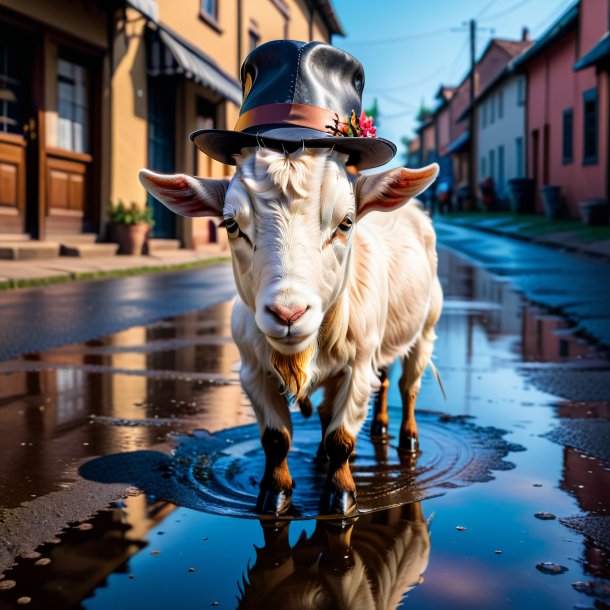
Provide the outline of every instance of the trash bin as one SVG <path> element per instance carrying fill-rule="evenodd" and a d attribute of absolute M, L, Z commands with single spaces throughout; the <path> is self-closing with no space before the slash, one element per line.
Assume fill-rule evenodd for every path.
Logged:
<path fill-rule="evenodd" d="M 579 204 L 581 219 L 584 224 L 594 226 L 608 224 L 609 219 L 608 214 L 608 202 L 603 199 L 593 199 L 580 202 Z"/>
<path fill-rule="evenodd" d="M 558 218 L 562 210 L 561 191 L 561 187 L 557 185 L 547 185 L 540 187 L 540 193 L 542 197 L 545 214 L 547 218 L 551 220 Z"/>
<path fill-rule="evenodd" d="M 513 178 L 508 181 L 508 186 L 510 206 L 511 212 L 517 214 L 535 213 L 535 184 L 533 179 L 527 178 Z"/>

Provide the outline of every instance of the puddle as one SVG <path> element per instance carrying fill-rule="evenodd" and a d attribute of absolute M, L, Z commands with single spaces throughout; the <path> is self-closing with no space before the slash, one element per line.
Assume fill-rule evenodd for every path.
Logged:
<path fill-rule="evenodd" d="M 315 518 L 324 470 L 312 460 L 321 434 L 315 417 L 305 421 L 295 412 L 294 447 L 288 459 L 295 482 L 294 511 L 290 518 L 257 520 L 253 508 L 263 464 L 253 413 L 237 382 L 238 353 L 229 336 L 229 301 L 185 314 L 175 302 L 159 309 L 162 321 L 152 316 L 160 285 L 144 306 L 132 310 L 151 323 L 125 329 L 133 303 L 148 299 L 146 286 L 131 284 L 118 322 L 107 312 L 100 327 L 110 334 L 80 342 L 87 328 L 53 330 L 53 338 L 37 337 L 35 329 L 18 329 L 28 346 L 65 345 L 0 363 L 0 593 L 0 610 L 25 607 L 16 600 L 30 597 L 30 608 L 197 608 L 212 606 L 250 608 L 285 607 L 290 594 L 292 607 L 347 607 L 473 610 L 605 608 L 610 576 L 608 424 L 610 364 L 603 349 L 590 346 L 569 322 L 521 298 L 502 274 L 516 271 L 507 264 L 495 267 L 498 276 L 441 248 L 439 255 L 446 305 L 438 330 L 436 360 L 448 398 L 444 402 L 432 375 L 425 375 L 417 407 L 423 452 L 415 464 L 400 464 L 394 443 L 374 446 L 363 428 L 352 467 L 358 485 L 361 515 L 351 524 Z M 201 299 L 202 275 L 183 273 L 172 290 L 187 289 L 189 306 Z M 395 383 L 399 370 L 391 370 L 390 435 L 397 435 L 400 399 Z M 73 285 L 63 308 L 84 302 Z M 30 558 L 14 556 L 36 549 L 40 556 Z M 57 312 L 47 307 L 41 320 Z M 110 312 L 112 300 L 99 300 Z"/>
<path fill-rule="evenodd" d="M 178 445 L 171 457 L 159 452 L 143 451 L 105 456 L 89 462 L 81 468 L 80 473 L 84 478 L 98 482 L 127 484 L 142 489 L 149 495 L 189 508 L 214 514 L 238 517 L 258 517 L 255 508 L 259 482 L 265 467 L 258 426 L 253 425 L 210 434 L 203 432 L 178 439 Z M 503 438 L 503 432 L 493 428 L 481 428 L 461 418 L 443 416 L 436 413 L 422 412 L 417 416 L 423 453 L 416 458 L 401 458 L 394 443 L 372 443 L 367 434 L 361 434 L 351 466 L 358 493 L 358 507 L 361 514 L 377 511 L 439 495 L 449 489 L 494 479 L 492 470 L 508 470 L 514 467 L 512 463 L 503 459 L 511 452 L 523 450 L 520 446 L 509 443 Z M 306 419 L 293 412 L 294 432 L 289 464 L 296 487 L 293 495 L 292 510 L 285 518 L 311 519 L 319 516 L 318 506 L 326 475 L 326 465 L 319 464 L 315 456 L 321 436 L 319 424 L 315 418 Z"/>

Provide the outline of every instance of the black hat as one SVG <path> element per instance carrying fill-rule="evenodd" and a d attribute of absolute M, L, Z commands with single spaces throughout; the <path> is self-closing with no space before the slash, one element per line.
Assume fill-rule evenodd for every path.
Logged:
<path fill-rule="evenodd" d="M 364 135 L 358 120 L 361 113 L 361 99 L 364 82 L 364 71 L 361 63 L 348 53 L 325 43 L 276 40 L 259 46 L 248 55 L 241 68 L 243 99 L 239 118 L 234 130 L 203 129 L 194 132 L 189 136 L 198 148 L 213 158 L 227 164 L 235 165 L 234 155 L 243 148 L 260 145 L 290 152 L 302 146 L 333 149 L 350 155 L 348 163 L 362 169 L 381 166 L 396 154 L 396 146 L 387 140 Z"/>

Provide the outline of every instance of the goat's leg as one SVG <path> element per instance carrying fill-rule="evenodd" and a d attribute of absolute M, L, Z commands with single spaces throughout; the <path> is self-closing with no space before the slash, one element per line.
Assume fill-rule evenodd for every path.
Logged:
<path fill-rule="evenodd" d="M 327 456 L 324 441 L 328 427 L 332 419 L 333 403 L 334 403 L 335 395 L 340 385 L 340 379 L 335 378 L 331 378 L 323 384 L 324 393 L 322 401 L 318 408 L 318 413 L 321 425 L 322 439 L 318 448 L 316 457 L 319 462 L 324 462 L 327 460 Z"/>
<path fill-rule="evenodd" d="M 280 394 L 275 380 L 265 376 L 261 370 L 255 367 L 250 367 L 242 361 L 241 378 L 242 384 L 253 406 L 259 425 L 261 440 L 266 459 L 265 470 L 262 478 L 256 507 L 258 512 L 278 515 L 286 512 L 290 506 L 292 495 L 293 483 L 286 458 L 290 447 L 292 432 L 292 425 L 286 396 Z"/>
<path fill-rule="evenodd" d="M 321 501 L 321 510 L 325 513 L 346 515 L 356 510 L 357 506 L 356 499 L 356 489 L 349 465 L 349 459 L 355 449 L 355 437 L 341 426 L 328 434 L 325 440 L 325 447 L 329 460 L 327 479 Z"/>
<path fill-rule="evenodd" d="M 349 465 L 349 459 L 355 448 L 355 438 L 365 418 L 370 396 L 370 383 L 369 370 L 364 361 L 358 366 L 351 368 L 341 377 L 337 379 L 336 391 L 332 394 L 332 418 L 325 434 L 324 442 L 329 461 L 327 478 L 321 500 L 320 509 L 323 514 L 336 514 L 347 515 L 357 510 L 356 489 Z"/>
<path fill-rule="evenodd" d="M 399 384 L 403 407 L 403 414 L 399 439 L 399 448 L 403 453 L 416 454 L 419 450 L 419 438 L 417 424 L 415 418 L 415 405 L 421 386 L 421 378 L 431 359 L 434 343 L 436 338 L 435 327 L 441 314 L 443 297 L 439 280 L 435 278 L 432 290 L 429 312 L 421 336 L 408 355 L 403 358 L 403 372 Z"/>
<path fill-rule="evenodd" d="M 415 405 L 421 386 L 421 378 L 426 367 L 429 363 L 433 347 L 434 333 L 432 329 L 432 338 L 422 336 L 413 348 L 410 354 L 403 358 L 403 372 L 399 384 L 403 407 L 403 412 L 399 438 L 399 449 L 404 452 L 414 454 L 419 451 L 419 437 L 417 424 L 415 416 Z"/>
<path fill-rule="evenodd" d="M 386 439 L 388 435 L 388 426 L 389 422 L 388 413 L 387 397 L 389 386 L 388 369 L 385 367 L 380 369 L 379 380 L 381 385 L 379 391 L 376 393 L 373 404 L 373 418 L 371 424 L 371 429 L 370 434 L 373 439 Z"/>

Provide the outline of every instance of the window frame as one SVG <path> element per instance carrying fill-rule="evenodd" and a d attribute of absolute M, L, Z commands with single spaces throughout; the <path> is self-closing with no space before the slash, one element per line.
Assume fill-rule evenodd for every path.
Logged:
<path fill-rule="evenodd" d="M 599 155 L 599 97 L 597 87 L 583 91 L 583 156 L 582 165 L 593 165 L 598 163 Z M 588 135 L 587 124 L 588 113 L 587 112 L 587 103 L 594 102 L 594 131 L 593 135 L 594 139 L 594 153 L 587 154 Z"/>
<path fill-rule="evenodd" d="M 199 18 L 203 21 L 218 33 L 224 32 L 220 26 L 220 8 L 219 6 L 220 0 L 199 0 Z M 206 3 L 209 1 L 214 5 L 214 14 L 207 11 Z"/>
<path fill-rule="evenodd" d="M 573 163 L 574 159 L 574 111 L 572 107 L 563 110 L 562 117 L 562 162 L 564 165 Z M 569 116 L 569 140 L 566 137 L 568 122 L 567 121 Z M 567 145 L 568 141 L 569 143 L 569 151 Z"/>

